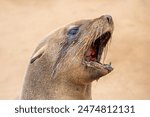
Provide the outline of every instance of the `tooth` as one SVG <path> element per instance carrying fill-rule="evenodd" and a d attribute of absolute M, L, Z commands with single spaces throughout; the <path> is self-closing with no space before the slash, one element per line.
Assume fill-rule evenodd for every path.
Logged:
<path fill-rule="evenodd" d="M 111 62 L 110 61 L 109 66 L 111 66 Z"/>

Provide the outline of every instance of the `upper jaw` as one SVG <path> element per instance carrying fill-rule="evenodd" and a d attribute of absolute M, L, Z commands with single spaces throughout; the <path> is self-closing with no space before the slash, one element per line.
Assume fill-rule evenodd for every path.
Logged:
<path fill-rule="evenodd" d="M 109 64 L 103 64 L 100 62 L 103 51 L 103 50 L 107 44 L 111 37 L 112 33 L 111 31 L 108 31 L 104 33 L 99 36 L 98 38 L 94 39 L 90 47 L 89 48 L 85 53 L 84 58 L 84 64 L 88 67 L 92 68 L 97 69 L 101 72 L 102 75 L 105 75 L 112 71 L 114 69 L 111 67 L 111 63 Z"/>

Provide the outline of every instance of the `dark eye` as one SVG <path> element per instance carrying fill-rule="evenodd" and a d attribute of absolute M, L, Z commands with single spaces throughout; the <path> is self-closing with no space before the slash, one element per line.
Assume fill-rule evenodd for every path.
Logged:
<path fill-rule="evenodd" d="M 79 32 L 79 28 L 77 27 L 73 27 L 75 28 L 70 29 L 67 34 L 69 36 L 74 36 Z"/>

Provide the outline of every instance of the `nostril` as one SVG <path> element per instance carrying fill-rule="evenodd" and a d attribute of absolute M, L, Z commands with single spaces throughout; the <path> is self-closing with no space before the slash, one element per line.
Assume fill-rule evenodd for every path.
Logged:
<path fill-rule="evenodd" d="M 109 15 L 107 15 L 105 16 L 109 24 L 110 23 L 112 22 L 112 17 Z"/>
<path fill-rule="evenodd" d="M 107 18 L 108 22 L 110 22 L 110 18 L 108 16 Z"/>

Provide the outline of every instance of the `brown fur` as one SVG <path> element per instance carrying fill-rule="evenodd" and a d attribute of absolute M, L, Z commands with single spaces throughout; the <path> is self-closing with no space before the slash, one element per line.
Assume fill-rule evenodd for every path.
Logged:
<path fill-rule="evenodd" d="M 99 18 L 88 20 L 82 20 L 68 25 L 57 30 L 46 37 L 38 46 L 34 52 L 31 58 L 26 74 L 24 81 L 23 89 L 22 90 L 21 99 L 92 99 L 91 94 L 91 85 L 92 81 L 96 80 L 110 72 L 106 69 L 97 69 L 89 68 L 83 64 L 84 55 L 87 50 L 91 44 L 93 40 L 103 33 L 109 30 L 112 34 L 113 28 L 113 22 L 109 23 L 106 16 L 102 16 Z M 79 35 L 72 41 L 68 40 L 66 34 L 70 27 L 71 26 L 80 26 Z"/>

